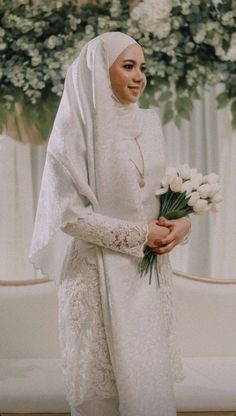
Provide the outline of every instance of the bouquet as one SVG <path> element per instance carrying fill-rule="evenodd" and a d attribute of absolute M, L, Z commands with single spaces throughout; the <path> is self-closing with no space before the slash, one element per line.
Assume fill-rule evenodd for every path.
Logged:
<path fill-rule="evenodd" d="M 194 168 L 190 168 L 186 163 L 176 168 L 171 166 L 167 168 L 164 176 L 161 181 L 161 188 L 156 192 L 156 196 L 160 196 L 160 210 L 159 217 L 164 217 L 169 220 L 181 218 L 190 214 L 194 214 L 199 215 L 209 211 L 217 212 L 219 209 L 219 204 L 223 199 L 219 192 L 220 190 L 220 185 L 218 181 L 219 177 L 214 173 L 204 176 Z M 143 259 L 139 262 L 139 270 L 141 277 L 145 274 L 149 273 L 149 284 L 151 284 L 152 275 L 154 270 L 159 288 L 160 286 L 157 254 L 152 251 L 152 248 L 145 246 Z"/>

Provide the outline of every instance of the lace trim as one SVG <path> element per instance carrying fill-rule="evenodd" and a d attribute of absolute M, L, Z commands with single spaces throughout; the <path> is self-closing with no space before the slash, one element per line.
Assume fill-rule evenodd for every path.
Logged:
<path fill-rule="evenodd" d="M 108 398 L 117 395 L 116 385 L 107 344 L 103 321 L 97 267 L 93 259 L 79 257 L 75 240 L 70 259 L 70 265 L 67 264 L 67 278 L 63 280 L 58 289 L 59 321 L 59 338 L 61 350 L 61 355 L 62 371 L 64 376 L 67 399 L 71 406 L 79 406 L 83 401 L 99 398 Z"/>
<path fill-rule="evenodd" d="M 173 289 L 172 273 L 172 269 L 168 255 L 163 255 L 158 257 L 160 276 L 160 285 L 162 308 L 163 312 L 166 331 L 168 342 L 168 346 L 170 359 L 171 371 L 173 382 L 181 382 L 185 377 L 183 371 L 181 356 L 181 352 L 179 346 L 177 332 L 174 298 Z"/>
<path fill-rule="evenodd" d="M 138 257 L 143 257 L 143 250 L 147 241 L 148 229 L 147 224 L 141 225 L 112 218 L 95 213 L 87 214 L 87 218 L 79 219 L 74 223 L 68 223 L 63 229 L 63 231 L 77 238 L 109 249 Z"/>

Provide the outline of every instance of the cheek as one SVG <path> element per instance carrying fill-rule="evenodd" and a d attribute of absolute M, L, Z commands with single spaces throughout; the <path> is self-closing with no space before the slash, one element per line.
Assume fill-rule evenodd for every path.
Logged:
<path fill-rule="evenodd" d="M 143 78 L 142 85 L 142 90 L 144 90 L 147 84 L 147 80 L 145 75 Z"/>
<path fill-rule="evenodd" d="M 121 88 L 124 82 L 123 79 L 124 77 L 121 71 L 115 70 L 117 71 L 115 71 L 111 73 L 110 74 L 111 86 L 113 90 L 116 90 Z"/>

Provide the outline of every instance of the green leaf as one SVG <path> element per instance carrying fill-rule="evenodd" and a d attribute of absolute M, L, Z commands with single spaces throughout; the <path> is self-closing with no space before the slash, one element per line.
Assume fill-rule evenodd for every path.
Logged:
<path fill-rule="evenodd" d="M 235 113 L 232 119 L 232 122 L 231 122 L 233 130 L 235 130 L 236 128 L 236 115 Z"/>
<path fill-rule="evenodd" d="M 190 94 L 191 98 L 195 100 L 196 99 L 200 99 L 201 97 L 197 89 L 196 87 L 196 89 L 192 89 L 190 92 Z"/>
<path fill-rule="evenodd" d="M 169 100 L 172 96 L 173 95 L 171 91 L 166 91 L 162 92 L 158 98 L 158 101 L 162 101 L 161 102 Z"/>
<path fill-rule="evenodd" d="M 183 97 L 177 97 L 176 101 L 175 102 L 175 107 L 179 116 L 187 120 L 191 120 L 190 119 L 191 112 L 193 107 L 192 102 L 190 98 L 186 96 L 181 96 Z"/>
<path fill-rule="evenodd" d="M 190 98 L 186 96 L 181 96 L 183 97 L 177 97 L 176 101 L 175 102 L 175 107 L 178 112 L 189 112 L 191 111 L 193 107 L 192 102 Z"/>
<path fill-rule="evenodd" d="M 217 103 L 217 109 L 221 109 L 224 108 L 228 105 L 229 101 L 228 93 L 227 92 L 223 92 L 221 93 L 216 97 Z"/>
<path fill-rule="evenodd" d="M 2 129 L 5 124 L 7 119 L 7 113 L 5 109 L 4 109 L 2 105 L 0 105 L 0 125 Z"/>
<path fill-rule="evenodd" d="M 231 107 L 231 111 L 234 117 L 235 115 L 236 117 L 236 101 L 235 99 L 232 103 L 230 109 Z"/>
<path fill-rule="evenodd" d="M 163 117 L 162 122 L 163 120 L 163 125 L 164 125 L 171 121 L 174 115 L 174 112 L 172 108 L 172 104 L 171 101 L 168 101 L 165 106 L 164 109 Z"/>
<path fill-rule="evenodd" d="M 181 127 L 181 117 L 177 114 L 176 116 L 175 114 L 174 121 L 175 125 L 179 128 Z"/>

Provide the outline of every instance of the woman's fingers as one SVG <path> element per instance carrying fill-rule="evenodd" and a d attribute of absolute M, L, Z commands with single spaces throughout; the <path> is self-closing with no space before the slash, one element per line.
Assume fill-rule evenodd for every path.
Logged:
<path fill-rule="evenodd" d="M 170 220 L 165 219 L 167 218 L 161 217 L 157 219 L 156 222 L 157 224 L 162 226 L 169 227 L 173 225 L 173 222 Z"/>
<path fill-rule="evenodd" d="M 170 244 L 163 246 L 154 248 L 151 250 L 157 254 L 165 254 L 170 252 L 176 245 L 175 241 L 173 240 Z"/>
<path fill-rule="evenodd" d="M 164 245 L 168 245 L 169 244 L 177 238 L 177 234 L 175 229 L 173 228 L 170 232 L 167 237 L 163 238 L 159 241 L 160 246 Z"/>

